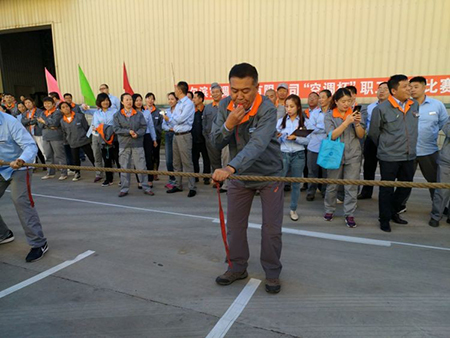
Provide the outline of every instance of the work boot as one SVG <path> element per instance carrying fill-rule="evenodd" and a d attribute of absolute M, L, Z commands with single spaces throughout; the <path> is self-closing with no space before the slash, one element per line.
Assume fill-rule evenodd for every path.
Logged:
<path fill-rule="evenodd" d="M 216 283 L 220 285 L 229 285 L 236 281 L 236 280 L 240 280 L 244 279 L 248 277 L 248 274 L 246 270 L 242 272 L 236 272 L 226 271 L 225 273 L 221 275 L 216 278 Z"/>
<path fill-rule="evenodd" d="M 280 292 L 281 288 L 280 281 L 278 278 L 267 278 L 265 282 L 265 288 L 266 292 L 275 294 Z"/>

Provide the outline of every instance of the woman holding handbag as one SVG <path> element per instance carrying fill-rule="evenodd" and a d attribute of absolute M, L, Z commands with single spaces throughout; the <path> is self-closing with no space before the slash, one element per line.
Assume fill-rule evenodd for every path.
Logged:
<path fill-rule="evenodd" d="M 352 111 L 352 97 L 350 91 L 345 88 L 340 88 L 334 93 L 331 103 L 330 110 L 326 115 L 324 121 L 326 134 L 331 134 L 331 140 L 339 139 L 345 146 L 339 168 L 327 170 L 328 179 L 350 179 L 357 180 L 360 176 L 360 168 L 362 152 L 360 140 L 365 136 L 365 125 L 361 118 L 360 110 Z M 357 197 L 357 186 L 353 185 L 344 185 L 345 194 L 344 203 L 344 213 L 346 225 L 350 228 L 356 227 L 356 223 L 354 219 L 354 213 L 356 209 Z M 337 185 L 333 184 L 327 185 L 326 194 L 324 202 L 325 206 L 325 212 L 324 219 L 330 222 L 336 209 L 337 195 Z"/>
<path fill-rule="evenodd" d="M 277 125 L 277 132 L 278 139 L 281 145 L 281 149 L 283 157 L 283 176 L 286 176 L 289 171 L 291 172 L 291 177 L 301 177 L 305 166 L 305 149 L 310 139 L 307 137 L 296 136 L 294 133 L 299 130 L 306 129 L 305 124 L 305 117 L 302 112 L 301 99 L 296 95 L 292 94 L 287 97 L 285 103 L 286 112 L 285 116 L 279 119 Z M 290 208 L 290 217 L 293 221 L 297 221 L 299 217 L 296 211 L 300 194 L 300 183 L 292 183 L 291 201 Z"/>

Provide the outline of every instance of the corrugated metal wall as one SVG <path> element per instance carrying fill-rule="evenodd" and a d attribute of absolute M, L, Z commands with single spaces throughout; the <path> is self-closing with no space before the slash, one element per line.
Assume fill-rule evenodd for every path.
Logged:
<path fill-rule="evenodd" d="M 431 75 L 450 74 L 450 39 L 449 0 L 318 0 L 314 1 L 288 0 L 283 1 L 263 0 L 76 0 L 1 0 L 0 7 L 1 14 L 0 30 L 52 24 L 56 67 L 61 90 L 74 92 L 75 98 L 80 98 L 77 68 L 80 64 L 96 92 L 100 83 L 107 82 L 114 94 L 122 93 L 122 61 L 126 62 L 130 82 L 134 90 L 143 94 L 150 90 L 156 92 L 160 102 L 165 100 L 165 94 L 172 89 L 172 62 L 177 80 L 183 79 L 191 83 L 226 82 L 229 68 L 235 63 L 247 61 L 258 67 L 261 81 L 353 78 L 358 77 L 382 77 L 398 73 L 410 75 Z M 442 100 L 450 103 L 450 96 Z"/>

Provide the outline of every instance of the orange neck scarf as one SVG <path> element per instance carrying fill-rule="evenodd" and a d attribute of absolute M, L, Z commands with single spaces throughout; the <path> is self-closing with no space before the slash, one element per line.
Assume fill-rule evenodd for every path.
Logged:
<path fill-rule="evenodd" d="M 403 109 L 397 102 L 393 97 L 394 96 L 389 96 L 388 101 L 389 99 L 389 101 L 393 107 L 399 109 L 405 115 L 413 104 L 415 102 L 409 99 L 408 99 L 405 105 L 404 111 Z"/>
<path fill-rule="evenodd" d="M 251 109 L 244 117 L 239 124 L 242 124 L 248 121 L 250 117 L 252 117 L 256 115 L 259 108 L 262 103 L 262 96 L 258 93 L 253 103 L 253 105 Z M 234 110 L 234 102 L 232 101 L 230 101 L 229 106 L 228 104 L 227 110 L 232 111 Z"/>
<path fill-rule="evenodd" d="M 71 113 L 70 118 L 65 115 L 63 116 L 63 120 L 68 123 L 70 124 L 74 119 L 75 115 L 75 112 L 71 111 Z"/>
<path fill-rule="evenodd" d="M 125 109 L 121 109 L 122 116 L 123 115 L 126 117 L 128 117 L 126 111 L 125 113 Z M 138 113 L 136 111 L 134 108 L 133 110 L 132 108 L 130 117 Z"/>
<path fill-rule="evenodd" d="M 349 114 L 350 115 L 354 113 L 350 107 L 345 113 L 343 117 L 340 112 L 337 108 L 334 108 L 332 112 L 332 116 L 335 118 L 340 118 L 345 121 L 345 120 Z"/>
<path fill-rule="evenodd" d="M 47 109 L 44 113 L 46 117 L 48 117 L 53 114 L 56 110 L 56 107 L 51 108 L 53 109 L 48 110 Z"/>

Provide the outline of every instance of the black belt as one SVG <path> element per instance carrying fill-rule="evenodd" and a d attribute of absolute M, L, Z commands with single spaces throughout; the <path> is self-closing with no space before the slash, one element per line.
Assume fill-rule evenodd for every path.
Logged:
<path fill-rule="evenodd" d="M 175 135 L 184 135 L 192 133 L 189 131 L 185 132 L 177 133 L 175 131 Z"/>

